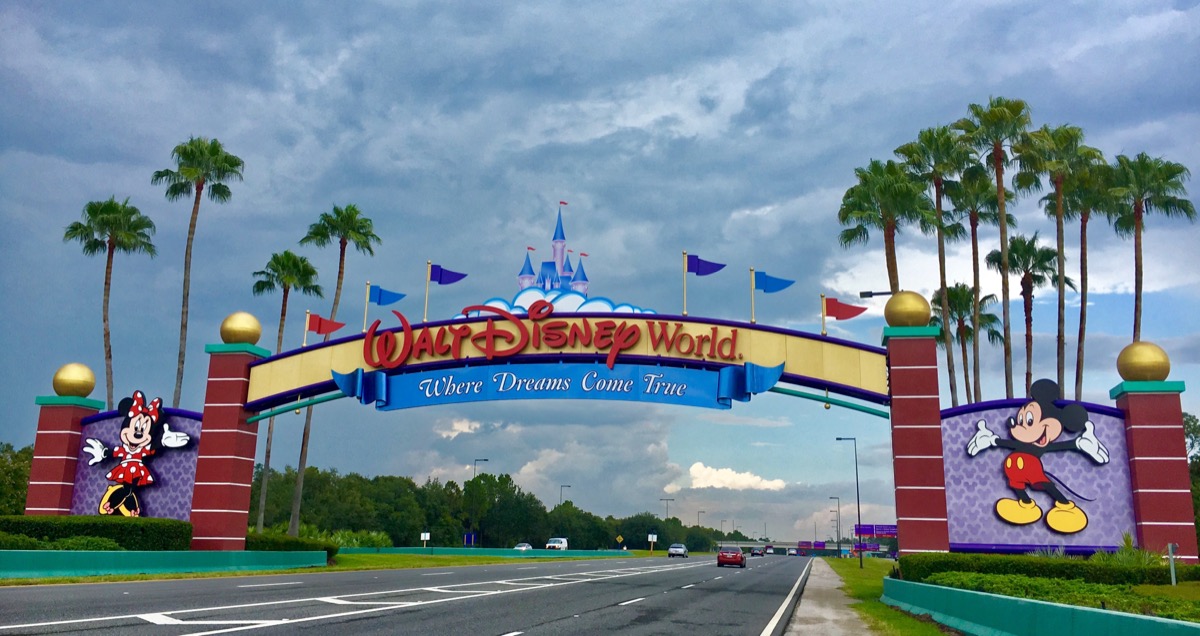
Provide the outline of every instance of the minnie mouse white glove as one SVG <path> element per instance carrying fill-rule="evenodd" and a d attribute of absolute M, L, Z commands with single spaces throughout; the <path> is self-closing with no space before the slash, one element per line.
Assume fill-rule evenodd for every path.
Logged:
<path fill-rule="evenodd" d="M 88 465 L 93 465 L 104 459 L 108 452 L 103 443 L 96 439 L 88 438 L 83 449 L 85 453 L 92 455 L 92 459 L 88 461 Z"/>
<path fill-rule="evenodd" d="M 171 431 L 168 424 L 164 424 L 163 428 L 162 441 L 163 446 L 171 448 L 178 448 L 187 444 L 190 439 L 189 435 L 183 432 Z"/>

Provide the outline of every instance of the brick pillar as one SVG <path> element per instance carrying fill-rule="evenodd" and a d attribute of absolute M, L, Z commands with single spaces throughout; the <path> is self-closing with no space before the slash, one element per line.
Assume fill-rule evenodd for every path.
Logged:
<path fill-rule="evenodd" d="M 270 354 L 267 350 L 248 344 L 214 344 L 205 347 L 210 359 L 190 521 L 193 525 L 192 550 L 244 550 L 247 529 L 258 425 L 245 422 L 250 415 L 244 409 L 249 383 L 249 364 Z"/>
<path fill-rule="evenodd" d="M 941 424 L 936 339 L 941 331 L 936 327 L 910 327 L 890 326 L 884 328 L 884 342 L 888 352 L 889 390 L 891 401 L 892 446 L 899 553 L 946 552 L 949 546 Z"/>
<path fill-rule="evenodd" d="M 1126 435 L 1132 485 L 1137 544 L 1140 548 L 1167 553 L 1167 543 L 1178 544 L 1176 552 L 1185 562 L 1198 563 L 1198 552 L 1194 513 L 1180 395 L 1185 388 L 1182 381 L 1125 381 L 1113 388 L 1109 394 L 1125 414 Z"/>
<path fill-rule="evenodd" d="M 68 515 L 70 511 L 82 432 L 81 422 L 84 418 L 97 413 L 105 405 L 102 401 L 70 396 L 38 396 L 34 402 L 41 406 L 38 422 L 30 473 L 25 515 Z"/>

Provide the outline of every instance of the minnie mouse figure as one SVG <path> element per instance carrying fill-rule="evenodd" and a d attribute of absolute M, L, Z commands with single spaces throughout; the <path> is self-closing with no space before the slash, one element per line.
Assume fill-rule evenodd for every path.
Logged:
<path fill-rule="evenodd" d="M 157 397 L 148 404 L 142 391 L 135 391 L 131 398 L 123 398 L 118 405 L 118 411 L 126 413 L 119 435 L 121 444 L 109 449 L 99 439 L 88 438 L 83 451 L 93 456 L 88 465 L 95 465 L 108 455 L 121 461 L 106 474 L 106 479 L 114 482 L 101 498 L 98 508 L 99 514 L 106 515 L 140 516 L 142 512 L 137 492 L 142 486 L 151 485 L 156 481 L 145 462 L 162 447 L 177 448 L 185 446 L 190 438 L 186 433 L 171 431 L 166 421 L 160 424 L 162 399 Z"/>
<path fill-rule="evenodd" d="M 1094 426 L 1082 404 L 1072 403 L 1060 408 L 1054 403 L 1060 392 L 1057 382 L 1041 378 L 1030 387 L 1030 401 L 1019 409 L 1016 416 L 1008 418 L 1009 439 L 999 439 L 982 420 L 977 423 L 978 430 L 966 447 L 968 455 L 973 457 L 985 449 L 996 447 L 1013 450 L 1004 461 L 1004 475 L 1017 498 L 1000 498 L 995 505 L 995 512 L 1002 520 L 1015 525 L 1024 525 L 1036 522 L 1042 517 L 1042 511 L 1029 495 L 1028 489 L 1045 492 L 1054 500 L 1054 508 L 1045 514 L 1047 527 L 1064 535 L 1082 531 L 1088 524 L 1087 514 L 1064 495 L 1043 469 L 1041 457 L 1044 453 L 1068 450 L 1080 451 L 1099 465 L 1109 462 L 1109 453 L 1095 435 Z M 1072 439 L 1057 442 L 1064 430 L 1080 434 Z"/>

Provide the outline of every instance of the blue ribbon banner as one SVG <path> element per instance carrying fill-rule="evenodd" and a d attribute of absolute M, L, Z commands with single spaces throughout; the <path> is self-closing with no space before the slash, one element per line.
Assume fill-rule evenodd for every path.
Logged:
<path fill-rule="evenodd" d="M 333 373 L 333 379 L 343 393 L 365 404 L 375 404 L 380 411 L 469 402 L 532 399 L 590 399 L 634 401 L 722 409 L 730 409 L 732 401 L 749 401 L 753 394 L 765 392 L 777 383 L 783 372 L 783 365 L 768 368 L 752 364 L 724 367 L 717 371 L 646 365 L 616 365 L 612 370 L 601 364 L 545 364 L 492 365 L 390 375 L 382 371 L 357 370 L 348 374 Z"/>

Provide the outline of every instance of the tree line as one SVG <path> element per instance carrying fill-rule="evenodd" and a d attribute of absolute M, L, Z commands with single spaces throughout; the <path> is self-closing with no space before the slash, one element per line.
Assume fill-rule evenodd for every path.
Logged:
<path fill-rule="evenodd" d="M 932 323 L 941 327 L 952 406 L 960 405 L 954 343 L 960 346 L 965 403 L 981 401 L 980 338 L 1003 346 L 1006 398 L 1014 398 L 1010 304 L 1010 276 L 1018 277 L 1024 313 L 1025 339 L 1025 395 L 1032 382 L 1032 318 L 1034 290 L 1052 282 L 1057 293 L 1057 383 L 1065 392 L 1065 289 L 1079 290 L 1080 302 L 1074 384 L 1076 400 L 1081 400 L 1088 301 L 1087 257 L 1088 223 L 1094 216 L 1107 221 L 1119 237 L 1133 237 L 1134 310 L 1132 320 L 1132 341 L 1141 340 L 1143 233 L 1148 214 L 1195 220 L 1195 206 L 1186 197 L 1187 167 L 1160 157 L 1119 155 L 1109 163 L 1100 150 L 1086 145 L 1082 128 L 1068 124 L 1033 128 L 1030 107 L 1024 100 L 993 96 L 986 105 L 971 103 L 963 119 L 919 131 L 916 140 L 894 149 L 897 159 L 873 160 L 855 171 L 856 183 L 845 192 L 837 217 L 843 227 L 838 239 L 843 248 L 866 243 L 872 233 L 881 233 L 890 292 L 902 290 L 896 254 L 896 236 L 906 227 L 936 237 L 939 267 L 939 286 L 931 302 L 936 314 Z M 1006 205 L 1017 197 L 1044 191 L 1048 193 L 1038 201 L 1055 224 L 1055 246 L 1042 245 L 1036 232 L 1031 235 L 1008 234 L 1017 224 Z M 972 281 L 949 284 L 946 265 L 946 244 L 970 238 L 972 261 Z M 1065 221 L 1078 221 L 1080 262 L 1078 283 L 1067 275 L 1065 260 Z M 999 274 L 1001 282 L 1001 319 L 988 311 L 997 298 L 980 293 L 980 263 Z M 981 259 L 979 229 L 996 226 L 999 246 Z"/>

